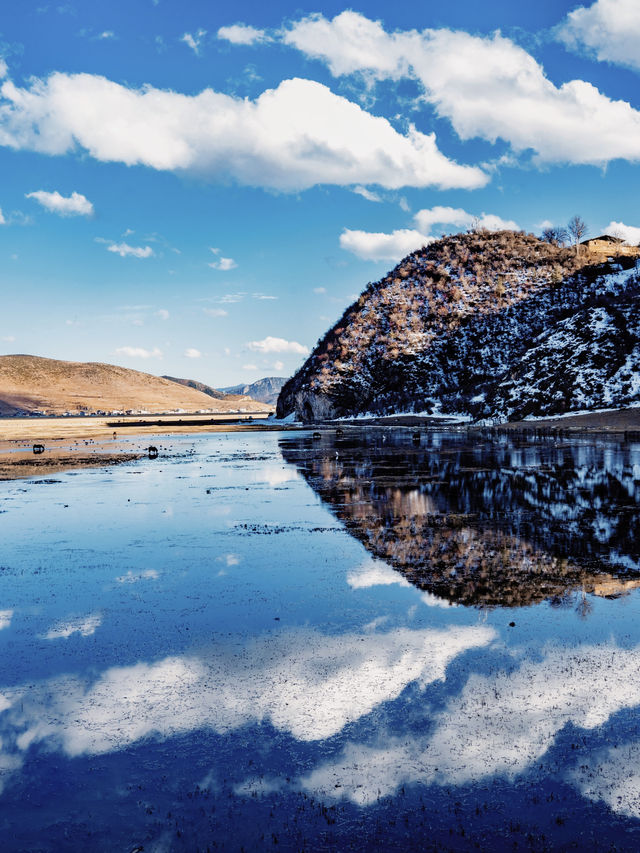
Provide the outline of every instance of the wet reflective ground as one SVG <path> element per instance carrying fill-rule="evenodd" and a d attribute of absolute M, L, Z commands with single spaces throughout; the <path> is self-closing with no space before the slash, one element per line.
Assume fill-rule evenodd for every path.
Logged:
<path fill-rule="evenodd" d="M 70 472 L 51 479 L 0 482 L 0 822 L 3 850 L 509 850 L 640 849 L 640 558 L 640 446 L 588 439 L 489 442 L 460 433 L 424 433 L 416 445 L 409 430 L 328 433 L 247 433 L 171 438 L 166 456 L 114 468 Z"/>

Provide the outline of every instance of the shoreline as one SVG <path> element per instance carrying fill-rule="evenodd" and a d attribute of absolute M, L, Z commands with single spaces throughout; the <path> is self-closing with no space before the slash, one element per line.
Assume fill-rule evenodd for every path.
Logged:
<path fill-rule="evenodd" d="M 586 413 L 529 421 L 508 422 L 492 425 L 483 425 L 418 415 L 393 415 L 309 424 L 258 421 L 248 414 L 231 419 L 226 412 L 218 417 L 187 416 L 177 419 L 174 415 L 115 419 L 109 418 L 0 418 L 0 480 L 27 479 L 82 468 L 110 466 L 147 458 L 152 437 L 165 437 L 165 444 L 174 435 L 213 433 L 218 432 L 328 430 L 374 427 L 389 427 L 456 430 L 475 433 L 541 435 L 570 435 L 585 434 L 640 439 L 640 408 Z M 33 455 L 33 444 L 44 444 L 44 453 Z"/>

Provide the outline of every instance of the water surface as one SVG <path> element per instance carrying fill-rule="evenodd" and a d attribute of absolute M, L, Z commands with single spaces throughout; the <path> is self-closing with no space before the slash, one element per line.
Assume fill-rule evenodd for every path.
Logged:
<path fill-rule="evenodd" d="M 488 441 L 459 432 L 425 433 L 414 443 L 411 431 L 377 429 L 322 433 L 238 433 L 166 438 L 162 457 L 116 468 L 68 472 L 53 480 L 0 482 L 0 812 L 5 850 L 409 849 L 638 849 L 640 845 L 640 600 L 639 596 L 640 446 L 593 439 Z"/>

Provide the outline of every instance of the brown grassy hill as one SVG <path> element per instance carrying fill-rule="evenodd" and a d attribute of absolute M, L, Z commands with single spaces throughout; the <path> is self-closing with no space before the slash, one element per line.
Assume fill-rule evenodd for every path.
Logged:
<path fill-rule="evenodd" d="M 72 362 L 27 355 L 0 355 L 0 415 L 10 415 L 22 412 L 44 411 L 49 414 L 58 415 L 68 412 L 85 412 L 146 411 L 154 413 L 181 410 L 192 412 L 209 409 L 218 412 L 234 411 L 240 408 L 255 411 L 264 410 L 266 406 L 250 401 L 239 401 L 216 400 L 199 391 L 150 374 L 109 364 Z"/>

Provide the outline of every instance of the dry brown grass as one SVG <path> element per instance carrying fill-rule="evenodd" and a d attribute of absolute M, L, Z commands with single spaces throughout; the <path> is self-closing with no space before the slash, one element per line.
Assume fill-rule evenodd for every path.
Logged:
<path fill-rule="evenodd" d="M 270 409 L 265 404 L 249 401 L 217 400 L 199 391 L 153 375 L 108 364 L 70 362 L 25 355 L 0 356 L 0 415 L 12 414 L 17 410 L 31 411 L 38 410 L 57 415 L 70 411 L 77 412 L 144 410 L 151 412 L 164 412 L 181 409 L 187 412 L 210 410 L 217 412 L 237 411 L 238 407 L 255 412 Z"/>

